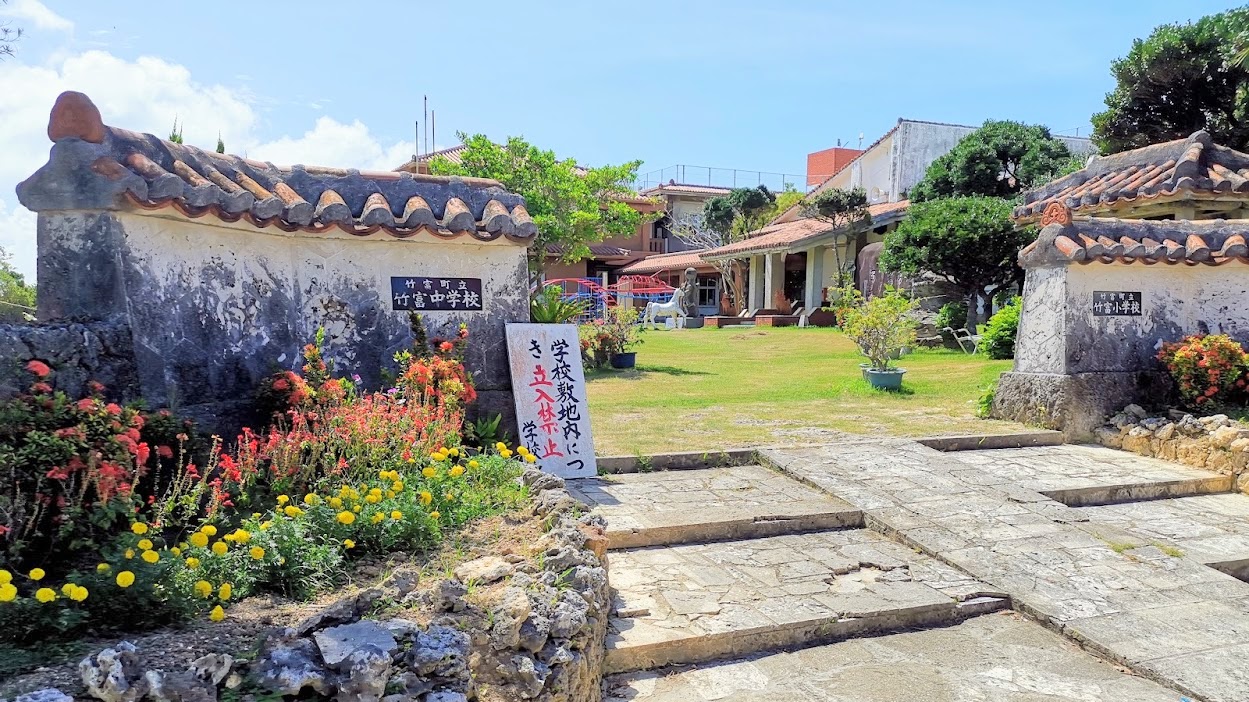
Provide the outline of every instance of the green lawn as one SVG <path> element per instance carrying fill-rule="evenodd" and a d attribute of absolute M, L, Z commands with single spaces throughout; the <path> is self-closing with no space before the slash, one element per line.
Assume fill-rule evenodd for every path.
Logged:
<path fill-rule="evenodd" d="M 644 332 L 636 370 L 590 372 L 588 390 L 596 449 L 600 455 L 639 454 L 685 450 L 703 450 L 760 445 L 825 442 L 846 434 L 918 436 L 1020 430 L 1021 425 L 975 418 L 976 401 L 988 385 L 1012 364 L 945 350 L 921 350 L 903 359 L 900 365 L 908 370 L 902 394 L 875 391 L 860 377 L 858 349 L 837 330 L 822 328 L 732 328 Z"/>

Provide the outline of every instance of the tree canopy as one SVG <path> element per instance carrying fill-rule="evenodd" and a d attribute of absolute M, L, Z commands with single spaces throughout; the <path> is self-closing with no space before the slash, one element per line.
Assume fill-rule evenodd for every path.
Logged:
<path fill-rule="evenodd" d="M 886 235 L 880 262 L 883 268 L 912 275 L 927 272 L 945 279 L 961 290 L 971 303 L 991 289 L 1014 282 L 1020 270 L 1015 262 L 1020 249 L 1036 239 L 1036 228 L 1016 229 L 1011 219 L 1012 206 L 1009 201 L 992 197 L 970 196 L 947 198 L 910 204 L 907 216 L 896 229 Z M 969 324 L 975 324 L 975 314 L 969 316 Z M 969 310 L 975 310 L 974 304 L 969 304 Z"/>
<path fill-rule="evenodd" d="M 1249 30 L 1249 8 L 1240 8 L 1204 17 L 1189 24 L 1167 24 L 1156 28 L 1147 38 L 1135 40 L 1128 54 L 1112 62 L 1111 69 L 1117 87 L 1105 97 L 1106 110 L 1093 116 L 1094 138 L 1102 153 L 1114 153 L 1185 137 L 1198 130 L 1208 130 L 1215 142 L 1237 149 L 1249 149 L 1249 69 L 1240 59 Z"/>
<path fill-rule="evenodd" d="M 36 287 L 26 283 L 24 276 L 11 266 L 9 262 L 9 255 L 4 249 L 0 247 L 0 322 L 18 322 L 32 318 L 35 311 L 36 299 Z"/>
<path fill-rule="evenodd" d="M 930 200 L 943 197 L 976 196 L 1010 197 L 1022 191 L 1048 181 L 1072 155 L 1063 141 L 1053 138 L 1047 127 L 1010 121 L 988 120 L 982 127 L 962 138 L 953 149 L 930 164 L 922 180 L 911 189 L 908 197 L 912 202 Z"/>
<path fill-rule="evenodd" d="M 704 203 L 703 219 L 706 226 L 721 235 L 724 244 L 743 237 L 748 233 L 764 226 L 776 213 L 777 196 L 764 185 L 760 185 L 754 188 L 737 188 L 722 196 L 713 197 Z"/>
<path fill-rule="evenodd" d="M 455 175 L 488 178 L 500 181 L 505 189 L 522 195 L 538 229 L 538 234 L 530 251 L 532 267 L 538 272 L 542 270 L 548 245 L 556 246 L 563 260 L 573 262 L 590 256 L 589 244 L 617 236 L 632 235 L 644 220 L 644 216 L 621 200 L 636 196 L 628 184 L 634 180 L 640 161 L 588 169 L 580 173 L 574 160 L 557 158 L 553 151 L 539 149 L 518 137 L 510 137 L 504 145 L 493 143 L 485 135 L 459 135 L 466 148 L 460 155 L 461 163 L 455 163 L 444 157 L 434 157 L 429 164 L 430 172 L 439 175 Z"/>

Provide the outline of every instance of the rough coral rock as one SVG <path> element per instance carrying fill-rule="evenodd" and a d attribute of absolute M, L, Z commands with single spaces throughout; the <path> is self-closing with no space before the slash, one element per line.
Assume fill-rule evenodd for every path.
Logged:
<path fill-rule="evenodd" d="M 371 647 L 384 654 L 388 657 L 397 649 L 398 645 L 392 633 L 383 625 L 373 620 L 362 620 L 354 623 L 323 629 L 314 633 L 314 639 L 325 665 L 335 669 L 347 662 L 356 651 Z"/>
<path fill-rule="evenodd" d="M 306 687 L 324 695 L 328 695 L 332 688 L 328 673 L 321 664 L 316 645 L 311 640 L 296 637 L 291 629 L 282 635 L 269 637 L 263 645 L 257 668 L 258 683 L 263 687 L 285 695 L 299 695 Z"/>
<path fill-rule="evenodd" d="M 74 698 L 58 689 L 54 688 L 45 688 L 17 696 L 13 702 L 74 702 Z"/>
<path fill-rule="evenodd" d="M 345 670 L 338 680 L 335 698 L 336 702 L 379 702 L 385 691 L 390 678 L 392 662 L 391 652 L 380 649 L 371 643 L 366 643 L 353 650 L 340 664 Z"/>
<path fill-rule="evenodd" d="M 114 647 L 105 649 L 94 655 L 84 658 L 79 665 L 79 672 L 84 685 L 92 696 L 104 702 L 136 702 L 148 692 L 147 683 L 138 667 L 137 647 L 128 642 L 122 642 Z"/>
<path fill-rule="evenodd" d="M 454 570 L 455 577 L 465 583 L 474 583 L 478 585 L 489 585 L 506 577 L 514 571 L 514 566 L 498 556 L 486 556 L 463 563 Z"/>

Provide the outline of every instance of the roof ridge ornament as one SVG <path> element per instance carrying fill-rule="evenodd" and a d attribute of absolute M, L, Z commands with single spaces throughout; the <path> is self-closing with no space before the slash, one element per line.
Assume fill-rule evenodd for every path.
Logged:
<path fill-rule="evenodd" d="M 1057 224 L 1064 227 L 1070 225 L 1072 221 L 1072 214 L 1070 209 L 1065 204 L 1055 201 L 1046 206 L 1041 219 L 1040 223 L 1042 227 L 1048 226 L 1052 224 Z"/>

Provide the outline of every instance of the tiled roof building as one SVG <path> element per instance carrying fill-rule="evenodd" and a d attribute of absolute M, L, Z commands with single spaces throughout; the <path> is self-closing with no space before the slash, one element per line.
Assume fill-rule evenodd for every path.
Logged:
<path fill-rule="evenodd" d="M 1093 157 L 1085 168 L 1026 193 L 1023 204 L 1014 210 L 1015 219 L 1025 223 L 1038 221 L 1051 204 L 1060 203 L 1077 215 L 1134 218 L 1173 216 L 1178 219 L 1228 218 L 1242 216 L 1249 207 L 1249 155 L 1214 143 L 1206 131 L 1198 131 L 1189 137 L 1107 156 Z"/>

